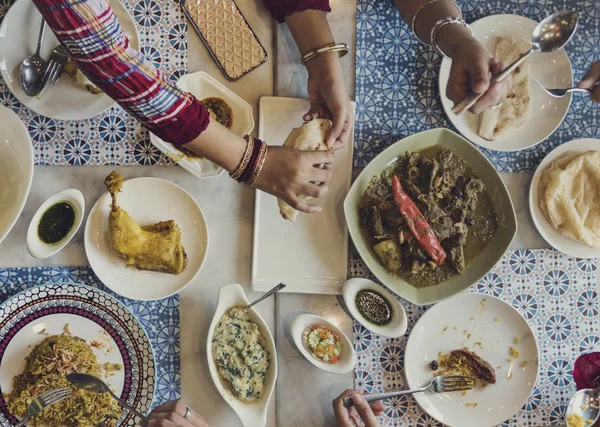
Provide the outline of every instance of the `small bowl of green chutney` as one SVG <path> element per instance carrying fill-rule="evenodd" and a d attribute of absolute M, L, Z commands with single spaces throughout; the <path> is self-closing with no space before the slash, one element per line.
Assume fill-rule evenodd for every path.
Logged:
<path fill-rule="evenodd" d="M 49 257 L 57 253 L 68 244 L 81 225 L 85 209 L 85 202 L 82 193 L 76 189 L 66 189 L 55 194 L 45 201 L 36 212 L 29 226 L 27 234 L 27 244 L 29 253 L 34 257 L 40 259 Z"/>
<path fill-rule="evenodd" d="M 379 335 L 391 338 L 397 338 L 402 336 L 406 333 L 407 327 L 407 321 L 406 314 L 404 309 L 396 297 L 380 285 L 371 280 L 359 278 L 347 280 L 343 287 L 343 296 L 345 304 L 352 316 L 367 329 Z"/>

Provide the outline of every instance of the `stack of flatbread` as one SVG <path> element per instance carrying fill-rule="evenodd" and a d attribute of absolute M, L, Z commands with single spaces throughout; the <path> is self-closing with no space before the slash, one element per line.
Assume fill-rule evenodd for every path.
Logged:
<path fill-rule="evenodd" d="M 542 173 L 538 184 L 539 206 L 546 217 L 556 230 L 568 237 L 594 248 L 600 247 L 600 151 L 590 151 L 585 153 L 571 152 L 566 153 L 554 160 Z"/>
<path fill-rule="evenodd" d="M 306 151 L 330 151 L 333 149 L 328 147 L 325 141 L 325 137 L 331 126 L 331 121 L 324 119 L 314 119 L 293 130 L 285 141 L 283 145 L 290 148 Z M 281 215 L 285 219 L 294 222 L 298 216 L 299 212 L 282 200 L 278 199 L 278 203 Z M 307 196 L 301 196 L 300 199 L 304 202 L 311 198 Z"/>
<path fill-rule="evenodd" d="M 520 127 L 526 123 L 529 117 L 530 103 L 530 83 L 529 79 L 530 65 L 530 60 L 526 59 L 512 74 L 513 85 L 506 98 L 499 107 L 492 107 L 485 110 L 481 114 L 479 120 L 478 135 L 486 139 L 492 141 L 509 132 Z M 530 49 L 530 43 L 523 40 L 506 37 L 497 37 L 495 54 L 505 66 L 511 64 Z"/>

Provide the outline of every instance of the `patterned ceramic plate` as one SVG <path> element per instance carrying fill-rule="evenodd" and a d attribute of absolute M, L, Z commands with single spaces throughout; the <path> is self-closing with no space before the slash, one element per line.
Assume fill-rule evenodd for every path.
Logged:
<path fill-rule="evenodd" d="M 146 333 L 142 326 L 130 311 L 113 297 L 98 289 L 81 285 L 70 284 L 66 285 L 44 285 L 26 290 L 12 297 L 0 306 L 0 386 L 2 393 L 0 397 L 0 426 L 13 426 L 19 421 L 7 411 L 4 395 L 12 390 L 12 378 L 23 371 L 25 357 L 31 352 L 31 347 L 41 342 L 46 336 L 60 334 L 66 331 L 87 341 L 96 341 L 94 351 L 100 364 L 109 363 L 118 363 L 123 365 L 123 370 L 115 372 L 115 375 L 105 379 L 118 396 L 143 413 L 147 413 L 150 409 L 154 394 L 155 380 L 155 368 L 153 352 Z M 123 412 L 116 426 L 136 426 L 136 419 L 127 412 Z"/>
<path fill-rule="evenodd" d="M 468 112 L 458 115 L 451 112 L 453 104 L 445 95 L 451 64 L 450 60 L 444 59 L 440 67 L 439 78 L 439 84 L 442 104 L 449 119 L 465 138 L 478 145 L 491 150 L 502 151 L 518 151 L 538 144 L 550 136 L 559 126 L 568 112 L 571 99 L 569 95 L 562 98 L 553 98 L 548 95 L 535 83 L 531 81 L 531 98 L 530 117 L 526 124 L 512 132 L 494 141 L 488 141 L 477 134 L 478 121 L 480 117 Z M 471 24 L 475 37 L 491 52 L 495 52 L 496 36 L 510 36 L 529 41 L 537 23 L 531 19 L 515 15 L 490 15 Z M 546 87 L 556 88 L 571 87 L 573 78 L 571 66 L 564 48 L 552 53 L 536 53 L 531 58 L 531 74 Z"/>
<path fill-rule="evenodd" d="M 437 420 L 451 427 L 489 427 L 502 423 L 518 412 L 527 401 L 536 384 L 539 367 L 537 342 L 534 333 L 523 316 L 509 304 L 498 298 L 479 294 L 463 293 L 431 307 L 418 321 L 412 331 L 406 346 L 405 361 L 405 373 L 409 389 L 419 388 L 431 381 L 433 373 L 430 367 L 431 361 L 438 358 L 438 352 L 446 353 L 466 347 L 488 361 L 496 371 L 496 383 L 483 388 L 478 387 L 463 394 L 459 392 L 438 394 L 429 392 L 415 394 L 414 398 L 422 409 Z"/>

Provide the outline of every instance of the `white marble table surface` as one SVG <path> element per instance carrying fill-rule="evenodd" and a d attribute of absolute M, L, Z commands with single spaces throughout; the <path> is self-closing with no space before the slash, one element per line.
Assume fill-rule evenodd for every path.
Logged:
<path fill-rule="evenodd" d="M 250 298 L 254 296 L 249 288 L 254 197 L 253 192 L 236 184 L 226 176 L 198 181 L 179 167 L 117 167 L 125 177 L 153 176 L 167 179 L 179 185 L 192 194 L 204 211 L 210 230 L 210 241 L 207 259 L 202 271 L 192 284 L 181 293 L 181 371 L 183 400 L 202 414 L 213 427 L 240 425 L 234 414 L 216 392 L 209 375 L 204 356 L 207 330 L 216 302 L 218 289 L 221 285 L 236 282 L 245 286 Z M 288 332 L 290 319 L 298 312 L 311 312 L 328 317 L 348 333 L 352 333 L 351 321 L 343 312 L 336 297 L 285 294 L 262 303 L 258 308 L 275 334 L 278 346 L 280 371 L 275 398 L 271 402 L 267 426 L 333 426 L 331 400 L 346 388 L 354 387 L 353 374 L 337 376 L 319 371 L 303 359 L 292 345 Z M 298 53 L 285 27 L 274 24 L 258 0 L 239 0 L 238 4 L 269 53 L 270 61 L 234 84 L 223 78 L 194 32 L 189 32 L 189 72 L 205 70 L 228 86 L 253 105 L 256 117 L 260 97 L 275 95 L 300 97 L 305 95 L 306 72 L 298 65 Z M 83 191 L 88 209 L 104 191 L 102 180 L 114 167 L 80 167 L 36 166 L 31 193 L 23 213 L 12 232 L 0 246 L 0 267 L 87 265 L 83 244 L 83 230 L 79 231 L 72 242 L 63 251 L 47 260 L 36 260 L 28 254 L 25 244 L 26 229 L 35 211 L 46 197 L 59 190 L 74 187 Z M 530 174 L 503 174 L 517 210 L 519 231 L 512 248 L 542 248 L 547 246 L 534 228 L 528 212 L 527 197 Z M 348 42 L 353 48 L 356 9 L 354 1 L 333 0 L 330 19 L 337 40 Z M 343 61 L 349 89 L 353 94 L 354 80 L 354 58 L 349 54 Z"/>

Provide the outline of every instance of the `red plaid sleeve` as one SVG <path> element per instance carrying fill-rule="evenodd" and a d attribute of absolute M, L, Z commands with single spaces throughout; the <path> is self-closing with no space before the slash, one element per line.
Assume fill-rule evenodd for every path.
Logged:
<path fill-rule="evenodd" d="M 109 4 L 106 0 L 33 0 L 59 40 L 63 44 L 78 67 L 91 81 L 117 102 L 130 114 L 138 120 L 150 131 L 165 141 L 177 144 L 185 144 L 197 137 L 209 125 L 209 115 L 202 105 L 191 94 L 182 92 L 136 50 L 132 48 Z"/>

